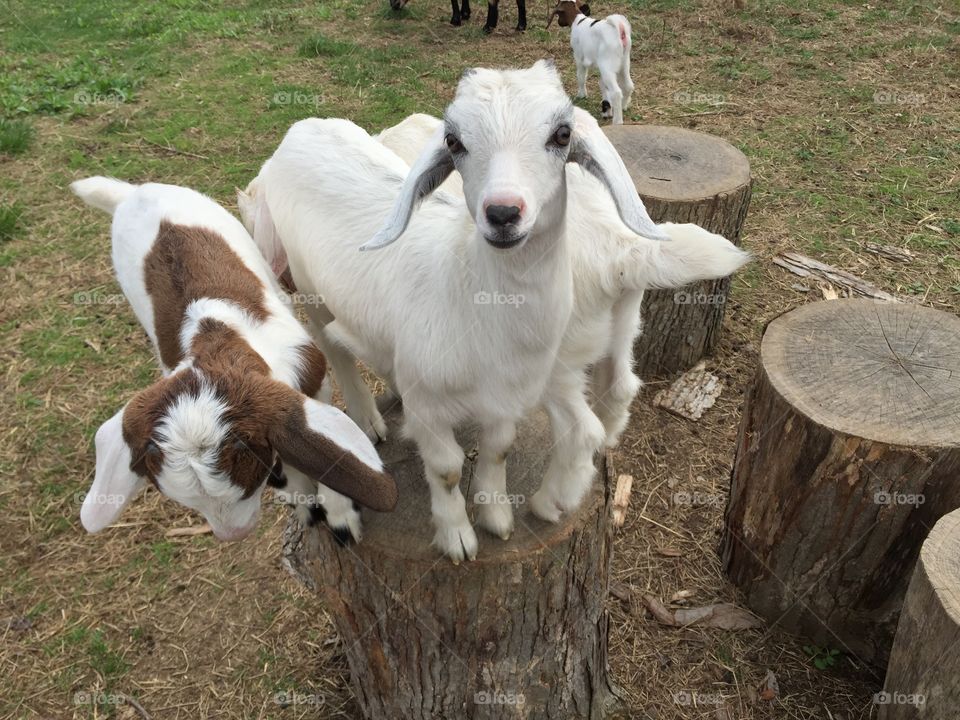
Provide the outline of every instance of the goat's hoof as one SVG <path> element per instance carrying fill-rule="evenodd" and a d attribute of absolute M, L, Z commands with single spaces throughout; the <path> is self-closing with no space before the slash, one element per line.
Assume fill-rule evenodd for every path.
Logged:
<path fill-rule="evenodd" d="M 433 543 L 445 556 L 449 557 L 454 564 L 467 560 L 474 560 L 477 554 L 478 544 L 476 534 L 469 524 L 461 526 L 451 526 L 437 529 Z"/>
<path fill-rule="evenodd" d="M 531 509 L 536 516 L 548 522 L 555 523 L 560 521 L 561 511 L 553 497 L 548 493 L 541 489 L 536 492 L 532 497 L 530 501 Z"/>
<path fill-rule="evenodd" d="M 612 107 L 609 101 L 603 100 L 601 106 L 601 116 L 606 119 L 612 118 Z"/>
<path fill-rule="evenodd" d="M 507 502 L 501 503 L 492 503 L 479 506 L 478 522 L 484 530 L 504 540 L 508 540 L 512 534 L 514 525 L 514 520 L 512 506 Z"/>
<path fill-rule="evenodd" d="M 470 19 L 471 15 L 471 12 L 468 8 L 461 13 L 461 17 L 463 21 L 466 21 Z"/>
<path fill-rule="evenodd" d="M 516 31 L 519 32 L 525 32 L 527 28 L 526 24 L 524 23 L 519 23 L 516 27 Z"/>
<path fill-rule="evenodd" d="M 485 25 L 483 28 L 483 32 L 488 35 L 493 33 L 493 32 L 495 28 Z"/>
<path fill-rule="evenodd" d="M 462 16 L 461 16 L 456 15 L 451 18 L 450 23 L 451 25 L 456 26 L 461 26 L 462 22 Z"/>

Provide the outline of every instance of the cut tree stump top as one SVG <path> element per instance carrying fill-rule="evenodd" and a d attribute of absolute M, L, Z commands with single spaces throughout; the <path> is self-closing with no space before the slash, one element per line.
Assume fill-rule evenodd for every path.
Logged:
<path fill-rule="evenodd" d="M 614 125 L 603 128 L 623 160 L 640 195 L 645 198 L 654 198 L 666 201 L 689 201 L 714 197 L 723 193 L 729 193 L 751 183 L 749 162 L 742 152 L 721 138 L 699 132 L 676 127 L 640 125 Z"/>
<path fill-rule="evenodd" d="M 840 433 L 889 444 L 914 447 L 960 447 L 960 319 L 952 314 L 912 304 L 879 302 L 867 299 L 827 300 L 804 306 L 771 321 L 762 340 L 761 360 L 772 384 L 790 405 L 820 424 Z"/>
<path fill-rule="evenodd" d="M 590 511 L 603 487 L 599 474 L 605 471 L 602 460 L 594 486 L 577 511 L 564 515 L 558 524 L 547 523 L 532 514 L 528 502 L 541 483 L 554 444 L 545 413 L 538 412 L 518 426 L 517 438 L 507 456 L 507 494 L 520 501 L 514 503 L 515 529 L 508 542 L 483 530 L 475 522 L 475 492 L 470 488 L 476 464 L 477 430 L 457 432 L 457 439 L 467 455 L 460 487 L 467 501 L 467 509 L 476 530 L 480 546 L 476 562 L 514 562 L 528 554 L 541 552 L 559 543 L 582 524 L 581 516 Z M 441 555 L 431 544 L 434 528 L 431 518 L 429 489 L 423 473 L 423 464 L 414 444 L 401 439 L 399 422 L 403 412 L 397 404 L 383 414 L 388 426 L 388 440 L 376 446 L 378 453 L 397 483 L 399 498 L 395 511 L 388 513 L 363 512 L 363 545 L 365 550 L 376 547 L 376 552 L 407 560 L 435 562 Z"/>

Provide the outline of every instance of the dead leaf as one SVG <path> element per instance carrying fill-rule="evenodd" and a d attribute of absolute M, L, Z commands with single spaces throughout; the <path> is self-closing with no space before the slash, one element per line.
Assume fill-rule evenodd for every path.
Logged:
<path fill-rule="evenodd" d="M 771 701 L 775 699 L 779 696 L 779 685 L 775 674 L 770 670 L 768 670 L 765 677 L 759 693 L 759 698 L 765 701 Z"/>
<path fill-rule="evenodd" d="M 98 341 L 89 339 L 85 339 L 84 344 L 90 348 L 96 353 L 99 354 L 101 351 L 101 346 Z"/>
<path fill-rule="evenodd" d="M 740 608 L 728 603 L 721 603 L 713 605 L 693 608 L 681 608 L 675 612 L 674 617 L 676 624 L 684 626 L 689 625 L 698 625 L 706 627 L 713 627 L 728 630 L 742 630 L 762 626 L 762 621 L 747 610 Z"/>
<path fill-rule="evenodd" d="M 657 621 L 665 625 L 674 626 L 677 624 L 673 615 L 663 604 L 659 599 L 649 594 L 644 594 L 643 599 L 644 604 Z"/>

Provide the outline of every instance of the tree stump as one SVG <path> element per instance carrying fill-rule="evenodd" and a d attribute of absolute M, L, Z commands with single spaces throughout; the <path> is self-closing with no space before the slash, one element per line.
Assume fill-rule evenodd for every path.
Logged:
<path fill-rule="evenodd" d="M 749 161 L 740 151 L 724 140 L 707 134 L 676 127 L 621 125 L 604 127 L 605 132 L 620 154 L 652 219 L 657 222 L 695 223 L 739 245 L 741 228 L 747 213 L 751 192 L 751 179 Z M 730 280 L 724 279 L 697 283 L 681 290 L 658 290 L 646 292 L 642 308 L 643 331 L 634 348 L 637 373 L 643 378 L 685 371 L 714 350 L 719 337 Z"/>
<path fill-rule="evenodd" d="M 305 530 L 293 519 L 285 534 L 284 551 L 286 566 L 310 588 L 321 593 L 338 629 L 350 669 L 352 687 L 364 718 L 381 720 L 526 718 L 535 719 L 610 718 L 622 712 L 619 697 L 608 679 L 607 654 L 608 615 L 604 605 L 608 590 L 611 544 L 609 460 L 604 459 L 601 478 L 580 509 L 555 526 L 535 518 L 523 502 L 538 488 L 553 443 L 544 414 L 520 426 L 516 443 L 508 459 L 508 493 L 516 497 L 516 529 L 508 542 L 479 530 L 480 548 L 477 560 L 456 566 L 430 546 L 433 533 L 429 494 L 418 453 L 412 445 L 398 440 L 397 412 L 386 415 L 392 439 L 377 448 L 396 480 L 401 494 L 396 511 L 388 514 L 365 512 L 363 542 L 343 549 L 325 528 Z M 469 489 L 475 466 L 469 451 L 461 485 L 470 507 L 475 499 Z M 459 437 L 464 448 L 476 448 L 476 432 Z"/>
<path fill-rule="evenodd" d="M 746 401 L 738 437 L 722 549 L 726 573 L 745 594 L 750 607 L 771 622 L 814 639 L 818 644 L 854 654 L 866 662 L 885 664 L 910 576 L 924 539 L 937 520 L 960 504 L 960 317 L 915 305 L 852 299 L 811 303 L 771 321 L 762 340 L 760 367 Z"/>
<path fill-rule="evenodd" d="M 896 720 L 922 717 L 928 720 L 955 720 L 960 714 L 960 511 L 954 511 L 939 520 L 924 543 L 906 595 L 888 668 L 884 690 L 875 700 L 880 705 L 879 720 Z"/>

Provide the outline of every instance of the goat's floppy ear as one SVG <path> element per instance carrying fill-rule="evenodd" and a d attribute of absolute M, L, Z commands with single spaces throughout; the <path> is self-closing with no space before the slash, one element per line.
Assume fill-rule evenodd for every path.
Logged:
<path fill-rule="evenodd" d="M 146 482 L 131 470 L 131 452 L 122 435 L 123 408 L 98 429 L 95 438 L 96 456 L 95 479 L 83 502 L 80 515 L 83 526 L 90 533 L 99 532 L 116 520 L 124 508 Z"/>
<path fill-rule="evenodd" d="M 405 230 L 415 209 L 421 201 L 443 183 L 455 168 L 451 154 L 445 143 L 445 126 L 441 125 L 435 132 L 411 168 L 401 188 L 400 193 L 385 223 L 372 239 L 359 248 L 363 251 L 377 249 L 395 242 Z"/>
<path fill-rule="evenodd" d="M 280 277 L 287 268 L 288 264 L 286 253 L 276 229 L 262 188 L 258 187 L 258 178 L 248 186 L 247 192 L 237 189 L 238 205 L 243 223 L 263 256 L 267 261 L 276 277 Z"/>
<path fill-rule="evenodd" d="M 372 509 L 383 512 L 392 510 L 396 505 L 398 494 L 394 479 L 384 471 L 382 462 L 368 437 L 352 420 L 337 408 L 314 400 L 295 392 L 298 397 L 288 396 L 287 408 L 280 426 L 272 430 L 273 445 L 282 460 L 314 479 Z"/>
<path fill-rule="evenodd" d="M 648 238 L 658 240 L 669 240 L 669 236 L 652 221 L 638 195 L 634 184 L 622 160 L 611 142 L 602 131 L 594 118 L 587 112 L 579 108 L 574 108 L 575 127 L 571 139 L 568 161 L 576 163 L 595 176 L 604 184 L 614 201 L 621 219 L 633 232 Z"/>

